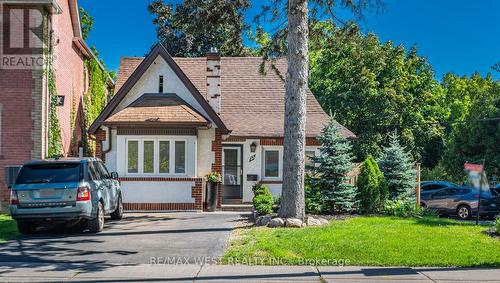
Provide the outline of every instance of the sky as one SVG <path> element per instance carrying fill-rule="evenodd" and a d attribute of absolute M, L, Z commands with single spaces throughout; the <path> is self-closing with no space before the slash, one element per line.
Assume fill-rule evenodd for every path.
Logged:
<path fill-rule="evenodd" d="M 470 75 L 476 71 L 483 75 L 491 71 L 490 67 L 496 62 L 500 62 L 500 0 L 385 0 L 385 8 L 380 14 L 369 13 L 364 21 L 360 23 L 365 32 L 373 32 L 384 42 L 390 40 L 407 48 L 416 45 L 420 56 L 426 57 L 433 67 L 438 81 L 445 73 L 452 72 L 459 75 Z M 120 56 L 144 56 L 156 41 L 155 27 L 152 23 L 153 17 L 147 12 L 147 6 L 150 0 L 80 0 L 78 4 L 94 17 L 94 27 L 86 42 L 91 46 L 96 46 L 108 69 L 118 70 Z M 245 15 L 249 23 L 259 9 L 259 5 L 255 4 Z M 491 72 L 496 79 L 500 79 L 500 72 Z M 182 0 L 165 0 L 165 2 L 178 3 Z M 253 0 L 254 4 L 260 1 Z"/>

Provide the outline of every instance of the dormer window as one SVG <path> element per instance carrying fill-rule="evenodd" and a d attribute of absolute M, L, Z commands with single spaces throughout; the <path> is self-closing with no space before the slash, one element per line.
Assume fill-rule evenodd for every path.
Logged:
<path fill-rule="evenodd" d="M 159 78 L 159 89 L 158 91 L 159 93 L 163 93 L 164 79 L 163 75 L 160 75 Z"/>

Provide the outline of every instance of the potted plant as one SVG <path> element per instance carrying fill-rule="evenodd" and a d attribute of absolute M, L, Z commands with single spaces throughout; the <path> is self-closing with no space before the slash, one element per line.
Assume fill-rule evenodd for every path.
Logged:
<path fill-rule="evenodd" d="M 207 181 L 207 187 L 206 196 L 207 210 L 210 211 L 215 211 L 217 204 L 218 194 L 217 185 L 222 182 L 222 177 L 220 173 L 216 172 L 210 172 L 210 173 L 205 176 L 205 177 Z"/>

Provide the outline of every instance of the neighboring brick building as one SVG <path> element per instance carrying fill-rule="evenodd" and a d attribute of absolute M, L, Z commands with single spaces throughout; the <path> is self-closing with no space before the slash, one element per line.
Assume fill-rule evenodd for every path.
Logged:
<path fill-rule="evenodd" d="M 48 54 L 52 55 L 52 67 L 54 71 L 56 91 L 60 102 L 56 108 L 58 120 L 60 125 L 63 156 L 70 156 L 78 154 L 78 142 L 72 144 L 72 141 L 79 141 L 82 133 L 82 96 L 87 92 L 88 78 L 84 66 L 85 60 L 90 59 L 93 55 L 82 39 L 77 0 L 0 0 L 0 20 L 2 31 L 0 35 L 0 173 L 0 210 L 5 210 L 4 204 L 9 200 L 8 182 L 15 176 L 17 167 L 29 160 L 43 158 L 47 156 L 50 99 L 47 76 Z M 76 121 L 73 128 L 72 121 Z"/>

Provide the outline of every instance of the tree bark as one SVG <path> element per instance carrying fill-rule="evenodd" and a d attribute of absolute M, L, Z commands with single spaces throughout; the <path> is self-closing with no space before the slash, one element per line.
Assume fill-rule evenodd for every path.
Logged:
<path fill-rule="evenodd" d="M 282 199 L 281 208 L 278 214 L 282 217 L 287 217 L 304 218 L 305 214 L 304 191 L 305 128 L 306 124 L 306 92 L 308 84 L 308 0 L 288 0 L 288 52 L 287 56 L 288 64 L 286 79 L 284 135 L 283 176 Z"/>

